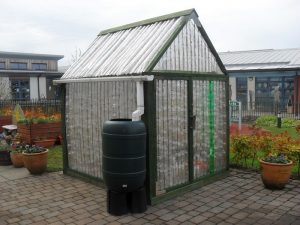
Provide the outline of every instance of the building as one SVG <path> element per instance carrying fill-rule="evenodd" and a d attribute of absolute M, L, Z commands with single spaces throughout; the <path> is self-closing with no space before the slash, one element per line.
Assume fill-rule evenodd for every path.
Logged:
<path fill-rule="evenodd" d="M 293 105 L 293 110 L 298 112 L 300 96 L 299 90 L 300 84 L 300 48 L 295 48 L 291 49 L 270 49 L 246 51 L 221 52 L 219 54 L 228 72 L 230 77 L 231 99 L 240 101 L 249 108 L 258 104 L 275 104 L 276 98 L 276 87 L 279 87 L 279 105 L 282 112 L 286 111 L 288 105 Z"/>
<path fill-rule="evenodd" d="M 90 179 L 101 181 L 103 177 L 102 164 L 102 138 L 101 134 L 103 123 L 109 119 L 128 118 L 134 120 L 143 120 L 147 128 L 147 174 L 146 184 L 149 201 L 154 204 L 164 199 L 172 197 L 182 191 L 187 191 L 223 176 L 228 168 L 229 153 L 228 148 L 228 77 L 226 70 L 198 18 L 196 11 L 191 9 L 142 21 L 103 31 L 96 38 L 79 60 L 72 65 L 57 83 L 61 83 L 65 108 L 64 129 L 64 173 L 84 176 Z"/>
<path fill-rule="evenodd" d="M 63 73 L 58 71 L 58 61 L 64 57 L 61 55 L 37 54 L 30 53 L 8 52 L 4 52 L 0 51 L 0 69 L 1 99 L 8 99 L 10 98 L 20 100 L 36 99 L 47 98 L 49 99 L 56 98 L 59 94 L 56 87 L 52 83 L 53 80 L 61 77 Z"/>

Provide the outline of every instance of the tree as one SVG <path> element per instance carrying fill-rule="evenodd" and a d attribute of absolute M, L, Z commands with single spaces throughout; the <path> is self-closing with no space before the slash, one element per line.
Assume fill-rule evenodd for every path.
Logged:
<path fill-rule="evenodd" d="M 71 56 L 71 64 L 72 64 L 78 61 L 81 56 L 82 56 L 82 52 L 81 49 L 80 49 L 76 47 L 75 50 L 75 51 Z"/>

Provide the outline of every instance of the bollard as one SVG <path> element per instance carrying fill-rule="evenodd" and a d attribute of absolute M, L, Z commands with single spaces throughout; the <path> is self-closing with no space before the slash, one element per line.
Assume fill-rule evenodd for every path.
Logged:
<path fill-rule="evenodd" d="M 281 118 L 281 113 L 280 111 L 277 115 L 277 127 L 280 128 L 281 128 L 281 121 L 282 123 Z"/>

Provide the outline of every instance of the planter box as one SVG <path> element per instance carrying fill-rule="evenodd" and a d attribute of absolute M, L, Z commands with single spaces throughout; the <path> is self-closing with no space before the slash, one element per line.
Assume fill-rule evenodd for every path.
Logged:
<path fill-rule="evenodd" d="M 0 116 L 0 134 L 1 132 L 2 134 L 3 130 L 2 126 L 7 125 L 11 125 L 12 123 L 12 116 Z"/>
<path fill-rule="evenodd" d="M 29 144 L 34 144 L 34 140 L 41 139 L 39 138 L 52 139 L 57 139 L 58 136 L 61 135 L 61 122 L 55 122 L 53 123 L 49 123 L 29 124 L 17 124 L 18 130 L 18 132 L 22 138 L 24 142 L 28 143 Z"/>

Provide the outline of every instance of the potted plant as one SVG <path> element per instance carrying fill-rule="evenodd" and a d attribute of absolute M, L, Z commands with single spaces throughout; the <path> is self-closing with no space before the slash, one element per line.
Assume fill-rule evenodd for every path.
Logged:
<path fill-rule="evenodd" d="M 19 168 L 24 166 L 23 158 L 22 149 L 19 148 L 18 145 L 14 146 L 13 144 L 10 152 L 10 154 L 11 160 L 14 167 Z"/>
<path fill-rule="evenodd" d="M 271 189 L 283 189 L 288 182 L 290 178 L 293 164 L 293 162 L 286 157 L 286 156 L 282 154 L 277 154 L 279 155 L 271 155 L 259 160 L 260 162 L 261 170 L 261 174 L 262 180 L 266 188 Z"/>
<path fill-rule="evenodd" d="M 19 147 L 18 148 L 22 150 L 24 165 L 29 171 L 32 174 L 41 174 L 45 171 L 47 167 L 48 157 L 48 149 L 41 147 L 33 145 L 19 145 Z"/>
<path fill-rule="evenodd" d="M 290 178 L 292 170 L 293 162 L 290 157 L 293 150 L 293 141 L 286 132 L 278 135 L 273 135 L 272 148 L 268 152 L 264 152 L 266 156 L 260 159 L 259 160 L 261 168 L 261 177 L 264 184 L 266 188 L 273 189 L 283 189 L 288 182 Z"/>

